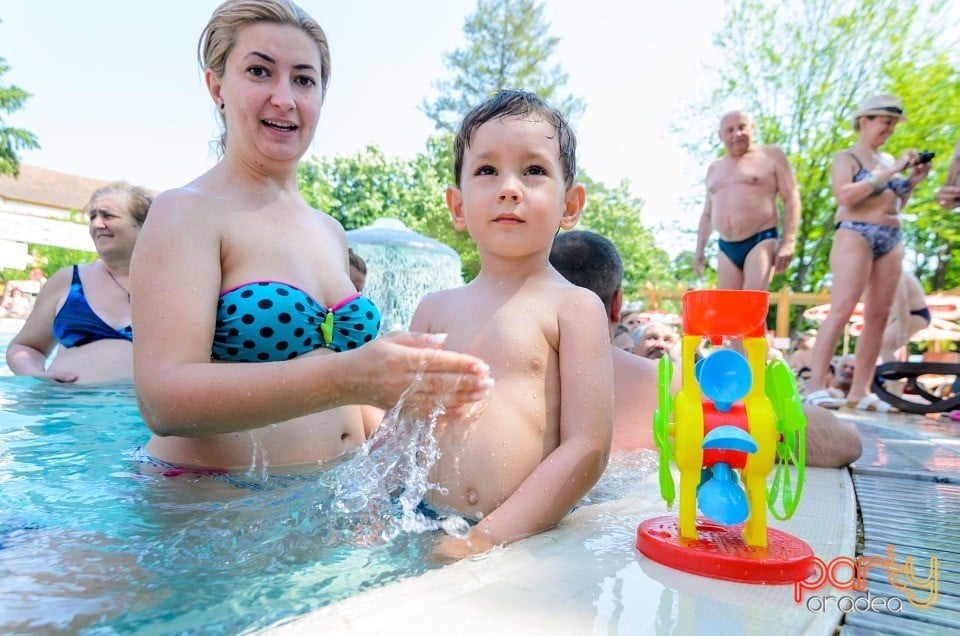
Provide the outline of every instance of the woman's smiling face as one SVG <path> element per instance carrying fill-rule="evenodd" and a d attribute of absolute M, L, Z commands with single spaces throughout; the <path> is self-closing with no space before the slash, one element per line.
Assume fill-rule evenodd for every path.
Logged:
<path fill-rule="evenodd" d="M 307 150 L 312 142 L 323 101 L 321 83 L 321 59 L 316 44 L 305 32 L 293 26 L 268 23 L 260 23 L 244 27 L 238 31 L 237 40 L 226 60 L 223 78 L 208 77 L 212 94 L 222 105 L 228 134 L 227 149 L 245 154 L 251 150 L 270 161 L 297 161 Z"/>

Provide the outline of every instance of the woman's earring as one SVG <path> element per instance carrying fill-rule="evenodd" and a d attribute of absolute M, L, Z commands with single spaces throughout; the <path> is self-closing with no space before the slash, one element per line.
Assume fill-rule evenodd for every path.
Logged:
<path fill-rule="evenodd" d="M 220 110 L 223 111 L 225 108 L 225 102 L 221 102 L 220 106 Z"/>

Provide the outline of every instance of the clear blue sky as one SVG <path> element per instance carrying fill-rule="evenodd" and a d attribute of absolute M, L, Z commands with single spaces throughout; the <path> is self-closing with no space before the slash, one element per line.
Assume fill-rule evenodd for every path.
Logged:
<path fill-rule="evenodd" d="M 38 136 L 42 149 L 23 153 L 22 160 L 28 164 L 101 179 L 123 179 L 159 190 L 184 184 L 215 163 L 209 143 L 217 133 L 213 109 L 196 64 L 196 40 L 218 0 L 86 0 L 5 0 L 0 6 L 0 54 L 12 69 L 0 80 L 33 93 L 24 110 L 11 116 L 7 124 L 29 129 Z M 546 14 L 552 33 L 560 38 L 557 61 L 569 75 L 567 91 L 586 100 L 586 113 L 576 125 L 580 141 L 580 163 L 590 175 L 612 186 L 629 178 L 634 194 L 647 200 L 642 221 L 654 228 L 666 217 L 693 228 L 700 211 L 681 201 L 699 195 L 705 166 L 686 155 L 668 129 L 676 112 L 713 84 L 700 68 L 712 53 L 711 34 L 722 22 L 724 4 L 718 0 L 699 0 L 658 3 L 612 0 L 545 0 Z M 373 142 L 391 156 L 410 157 L 421 148 L 434 127 L 418 108 L 423 99 L 437 96 L 431 82 L 452 77 L 443 64 L 444 54 L 464 45 L 463 20 L 476 9 L 474 0 L 342 0 L 338 1 L 302 0 L 301 6 L 324 26 L 332 47 L 332 78 L 312 153 L 324 156 L 351 154 Z M 704 113 L 704 135 L 712 135 L 724 105 L 718 105 L 715 112 Z M 665 237 L 658 237 L 659 245 L 676 249 Z"/>

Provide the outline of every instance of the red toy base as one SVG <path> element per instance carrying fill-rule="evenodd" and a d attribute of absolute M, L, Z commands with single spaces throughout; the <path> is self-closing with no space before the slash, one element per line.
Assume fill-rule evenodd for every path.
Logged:
<path fill-rule="evenodd" d="M 678 517 L 664 516 L 643 521 L 638 528 L 636 547 L 641 553 L 654 561 L 675 569 L 707 577 L 747 583 L 788 584 L 805 579 L 816 573 L 813 564 L 806 561 L 814 555 L 810 546 L 798 538 L 776 529 L 768 528 L 768 546 L 764 548 L 749 547 L 744 541 L 741 532 L 743 524 L 726 527 L 698 517 L 696 524 L 699 539 L 689 540 L 680 538 Z"/>

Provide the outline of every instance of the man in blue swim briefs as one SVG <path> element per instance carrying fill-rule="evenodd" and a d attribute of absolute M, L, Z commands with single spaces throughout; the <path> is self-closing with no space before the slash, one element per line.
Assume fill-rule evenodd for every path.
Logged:
<path fill-rule="evenodd" d="M 799 192 L 795 176 L 782 149 L 773 145 L 762 146 L 752 143 L 753 125 L 750 115 L 743 111 L 734 111 L 722 116 L 719 136 L 726 150 L 725 155 L 711 164 L 706 175 L 707 194 L 699 227 L 694 267 L 698 275 L 702 275 L 705 264 L 705 246 L 714 229 L 719 232 L 718 287 L 722 289 L 741 289 L 768 290 L 773 273 L 784 271 L 792 259 L 801 210 Z M 777 202 L 779 196 L 782 209 L 783 236 L 779 237 L 778 228 L 781 214 Z"/>

